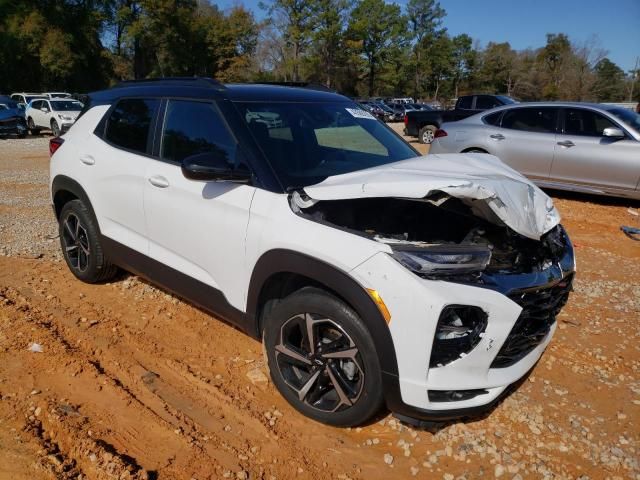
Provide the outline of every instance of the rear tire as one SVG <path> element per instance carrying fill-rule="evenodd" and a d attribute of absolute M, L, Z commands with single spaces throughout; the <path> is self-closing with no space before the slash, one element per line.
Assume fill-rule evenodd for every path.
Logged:
<path fill-rule="evenodd" d="M 98 229 L 94 221 L 93 216 L 81 200 L 76 199 L 68 202 L 62 208 L 59 218 L 59 235 L 63 256 L 69 268 L 77 278 L 87 283 L 95 283 L 107 281 L 115 276 L 118 270 L 116 266 L 110 263 L 105 257 L 99 237 Z"/>
<path fill-rule="evenodd" d="M 419 132 L 419 139 L 420 143 L 427 144 L 431 144 L 435 138 L 435 133 L 438 128 L 432 125 L 428 125 L 421 128 Z"/>
<path fill-rule="evenodd" d="M 291 405 L 305 415 L 317 421 L 330 425 L 344 427 L 359 425 L 367 421 L 379 411 L 383 403 L 382 380 L 378 357 L 370 333 L 358 315 L 346 304 L 332 295 L 318 288 L 306 287 L 282 299 L 266 316 L 263 334 L 263 340 L 270 376 L 280 392 Z"/>

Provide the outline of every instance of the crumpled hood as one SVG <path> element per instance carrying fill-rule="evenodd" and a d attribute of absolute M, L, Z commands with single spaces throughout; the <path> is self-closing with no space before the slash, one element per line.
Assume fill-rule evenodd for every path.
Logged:
<path fill-rule="evenodd" d="M 423 156 L 386 165 L 330 177 L 318 184 L 303 188 L 309 197 L 317 201 L 381 197 L 391 197 L 429 200 L 430 196 L 441 196 L 441 192 L 461 200 L 472 208 L 475 214 L 497 224 L 504 224 L 523 236 L 536 240 L 560 222 L 560 217 L 551 200 L 545 193 L 523 176 L 503 163 L 497 157 L 487 154 L 470 153 L 466 154 L 448 154 Z M 436 204 L 442 198 L 431 200 Z"/>

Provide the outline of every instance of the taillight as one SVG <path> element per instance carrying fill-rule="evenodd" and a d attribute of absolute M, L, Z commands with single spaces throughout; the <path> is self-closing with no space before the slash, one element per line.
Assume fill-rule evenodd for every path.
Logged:
<path fill-rule="evenodd" d="M 405 113 L 404 120 L 404 125 L 407 126 L 408 126 L 408 117 Z"/>
<path fill-rule="evenodd" d="M 64 139 L 60 137 L 56 137 L 51 139 L 49 143 L 49 147 L 50 157 L 55 153 L 64 142 Z"/>
<path fill-rule="evenodd" d="M 448 135 L 446 131 L 441 129 L 437 129 L 434 135 L 434 138 L 446 137 Z"/>

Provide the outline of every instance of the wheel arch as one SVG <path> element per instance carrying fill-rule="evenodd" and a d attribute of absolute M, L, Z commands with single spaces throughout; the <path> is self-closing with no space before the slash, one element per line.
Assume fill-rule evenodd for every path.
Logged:
<path fill-rule="evenodd" d="M 61 211 L 65 204 L 72 200 L 80 199 L 92 215 L 92 219 L 100 232 L 100 228 L 92 204 L 85 190 L 76 180 L 64 175 L 58 175 L 52 180 L 51 192 L 52 200 L 56 219 L 59 219 Z"/>
<path fill-rule="evenodd" d="M 292 293 L 305 286 L 315 286 L 326 290 L 342 300 L 355 310 L 367 327 L 374 343 L 382 371 L 395 377 L 398 375 L 396 355 L 390 331 L 377 306 L 363 287 L 345 272 L 323 261 L 301 253 L 284 249 L 274 249 L 263 254 L 255 265 L 250 282 L 247 300 L 247 316 L 253 319 L 256 338 L 262 338 L 262 321 L 265 304 L 271 299 L 284 298 L 279 295 Z"/>
<path fill-rule="evenodd" d="M 477 152 L 480 153 L 490 154 L 489 153 L 485 148 L 477 147 L 468 147 L 461 151 L 461 153 Z"/>

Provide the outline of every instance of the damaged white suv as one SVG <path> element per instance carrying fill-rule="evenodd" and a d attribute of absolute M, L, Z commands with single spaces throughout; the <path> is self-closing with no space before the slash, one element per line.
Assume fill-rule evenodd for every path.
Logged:
<path fill-rule="evenodd" d="M 556 315 L 568 299 L 575 269 L 573 249 L 550 198 L 525 178 L 490 155 L 459 154 L 422 157 L 389 128 L 343 96 L 312 88 L 266 85 L 223 85 L 206 78 L 129 82 L 92 94 L 79 120 L 64 137 L 51 140 L 51 196 L 60 227 L 61 246 L 69 268 L 81 281 L 100 282 L 111 278 L 119 267 L 147 278 L 225 320 L 263 342 L 272 380 L 287 400 L 305 415 L 334 426 L 358 425 L 370 419 L 384 404 L 404 421 L 441 420 L 474 415 L 490 407 L 536 363 L 554 333 Z"/>

